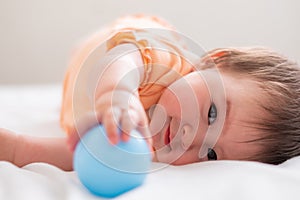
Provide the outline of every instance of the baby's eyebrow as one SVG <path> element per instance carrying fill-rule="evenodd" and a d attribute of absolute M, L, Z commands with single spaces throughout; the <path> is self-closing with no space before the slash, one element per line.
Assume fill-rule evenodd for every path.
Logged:
<path fill-rule="evenodd" d="M 227 133 L 226 129 L 228 129 L 229 124 L 228 119 L 230 115 L 230 112 L 232 107 L 232 103 L 227 97 L 226 100 L 226 114 L 223 128 L 222 133 L 223 134 Z M 221 146 L 219 147 L 221 151 L 221 159 L 225 159 L 228 158 L 228 152 L 224 149 L 225 148 Z"/>
<path fill-rule="evenodd" d="M 229 126 L 229 118 L 231 111 L 232 107 L 232 103 L 228 97 L 226 99 L 226 104 L 225 117 L 223 126 L 222 133 L 220 133 L 225 135 L 227 133 L 226 129 L 227 130 Z"/>
<path fill-rule="evenodd" d="M 229 118 L 230 110 L 231 112 L 232 103 L 227 97 L 226 102 L 226 113 L 225 122 L 227 125 L 227 119 Z"/>

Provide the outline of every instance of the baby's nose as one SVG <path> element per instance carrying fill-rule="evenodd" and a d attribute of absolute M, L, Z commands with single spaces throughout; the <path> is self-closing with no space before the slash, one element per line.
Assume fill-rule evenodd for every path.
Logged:
<path fill-rule="evenodd" d="M 192 127 L 189 125 L 184 125 L 181 129 L 182 135 L 181 133 L 182 137 L 181 135 L 182 146 L 184 150 L 188 150 L 191 145 L 192 145 L 193 141 L 194 141 L 195 135 L 192 130 Z"/>

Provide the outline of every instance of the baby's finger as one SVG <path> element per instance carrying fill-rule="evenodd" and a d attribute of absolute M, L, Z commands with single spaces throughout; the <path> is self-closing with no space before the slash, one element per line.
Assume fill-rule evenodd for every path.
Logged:
<path fill-rule="evenodd" d="M 69 148 L 72 152 L 74 151 L 77 144 L 80 138 L 78 134 L 70 134 L 67 138 L 67 144 Z"/>
<path fill-rule="evenodd" d="M 152 143 L 152 138 L 149 127 L 148 119 L 145 112 L 143 110 L 139 110 L 139 120 L 137 126 L 137 130 L 142 134 L 144 138 L 148 143 L 150 150 L 152 150 L 152 146 L 153 142 Z"/>
<path fill-rule="evenodd" d="M 148 139 L 152 141 L 151 135 L 149 129 L 150 131 L 149 127 L 149 124 L 147 116 L 144 110 L 140 110 L 138 111 L 139 117 L 138 126 L 140 130 L 141 130 L 145 138 L 145 139 L 149 140 Z"/>
<path fill-rule="evenodd" d="M 147 142 L 149 145 L 149 147 L 151 147 L 150 149 L 152 149 L 152 144 L 153 144 L 152 139 L 149 128 L 150 127 L 146 126 L 139 125 L 137 128 L 137 130 L 141 133 L 143 137 Z"/>
<path fill-rule="evenodd" d="M 123 141 L 128 141 L 130 137 L 130 132 L 137 127 L 138 121 L 138 114 L 133 110 L 123 110 L 121 120 L 121 127 L 122 131 L 121 138 Z"/>
<path fill-rule="evenodd" d="M 103 124 L 106 131 L 107 136 L 110 142 L 114 145 L 118 143 L 119 142 L 118 129 L 118 125 L 120 120 L 121 114 L 121 110 L 118 108 L 111 108 L 113 109 L 108 109 L 105 113 L 103 117 Z"/>
<path fill-rule="evenodd" d="M 144 126 L 140 126 L 136 129 L 142 133 L 146 140 L 152 157 L 153 159 L 155 155 L 151 136 L 149 128 Z"/>

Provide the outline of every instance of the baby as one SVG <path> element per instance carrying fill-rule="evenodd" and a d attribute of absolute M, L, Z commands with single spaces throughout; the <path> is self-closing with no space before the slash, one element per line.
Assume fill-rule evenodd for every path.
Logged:
<path fill-rule="evenodd" d="M 127 141 L 131 130 L 136 129 L 142 133 L 153 151 L 153 160 L 178 165 L 211 160 L 249 160 L 275 164 L 279 164 L 290 158 L 300 155 L 300 69 L 297 64 L 270 50 L 263 48 L 228 48 L 212 50 L 201 57 L 193 52 L 185 41 L 185 37 L 180 34 L 167 22 L 157 17 L 138 15 L 121 18 L 91 37 L 76 50 L 70 63 L 64 82 L 61 115 L 61 125 L 67 134 L 67 138 L 41 138 L 15 134 L 5 130 L 0 130 L 0 160 L 5 160 L 21 166 L 34 162 L 46 162 L 57 166 L 65 170 L 72 170 L 72 154 L 80 138 L 92 127 L 99 123 L 103 124 L 112 145 L 117 144 L 120 140 Z"/>

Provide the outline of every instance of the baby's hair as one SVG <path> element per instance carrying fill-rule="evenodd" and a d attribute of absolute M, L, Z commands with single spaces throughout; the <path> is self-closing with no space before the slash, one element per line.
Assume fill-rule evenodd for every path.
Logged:
<path fill-rule="evenodd" d="M 255 81 L 261 90 L 264 100 L 261 102 L 257 101 L 259 106 L 264 112 L 264 117 L 259 119 L 255 127 L 264 133 L 257 137 L 259 138 L 246 142 L 254 142 L 260 145 L 259 152 L 250 159 L 272 164 L 279 164 L 293 157 L 300 155 L 300 69 L 296 62 L 294 62 L 281 55 L 266 48 L 219 48 L 208 52 L 202 59 L 201 65 L 203 69 L 215 66 L 221 70 L 219 71 L 229 72 Z"/>

